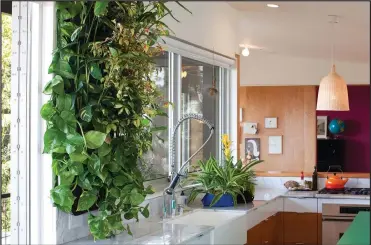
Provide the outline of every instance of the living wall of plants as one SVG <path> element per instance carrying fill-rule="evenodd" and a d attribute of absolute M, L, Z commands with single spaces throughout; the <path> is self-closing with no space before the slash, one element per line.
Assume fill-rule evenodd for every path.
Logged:
<path fill-rule="evenodd" d="M 52 168 L 56 178 L 55 186 L 50 192 L 51 197 L 57 208 L 65 212 L 89 212 L 88 223 L 94 239 L 103 239 L 125 230 L 130 234 L 130 228 L 122 224 L 122 219 L 137 219 L 140 213 L 145 217 L 149 216 L 148 205 L 144 207 L 140 206 L 147 194 L 153 193 L 151 187 L 145 188 L 143 184 L 144 180 L 137 164 L 143 154 L 151 148 L 152 136 L 156 131 L 164 129 L 162 125 L 152 125 L 152 119 L 157 116 L 167 116 L 163 109 L 169 102 L 159 100 L 161 96 L 150 76 L 154 71 L 153 57 L 164 51 L 158 41 L 169 33 L 169 28 L 161 21 L 166 15 L 172 16 L 171 10 L 162 2 L 154 1 L 146 4 L 140 1 L 121 2 L 117 1 L 104 2 L 78 1 L 74 2 L 56 2 L 56 17 L 57 47 L 53 54 L 53 60 L 48 71 L 56 76 L 44 87 L 44 93 L 50 96 L 50 100 L 41 108 L 41 115 L 48 125 L 44 137 L 44 152 L 52 155 Z M 98 214 L 89 213 L 93 209 L 99 209 Z"/>

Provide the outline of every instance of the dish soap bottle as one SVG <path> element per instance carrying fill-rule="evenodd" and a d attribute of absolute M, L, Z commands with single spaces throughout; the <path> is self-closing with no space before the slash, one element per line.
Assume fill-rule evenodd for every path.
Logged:
<path fill-rule="evenodd" d="M 300 175 L 301 181 L 300 185 L 303 187 L 305 186 L 304 178 L 304 174 L 302 170 L 301 173 L 301 177 Z"/>
<path fill-rule="evenodd" d="M 314 171 L 312 175 L 312 190 L 315 191 L 319 188 L 317 186 L 318 182 L 318 175 L 317 170 L 315 165 L 314 170 Z"/>

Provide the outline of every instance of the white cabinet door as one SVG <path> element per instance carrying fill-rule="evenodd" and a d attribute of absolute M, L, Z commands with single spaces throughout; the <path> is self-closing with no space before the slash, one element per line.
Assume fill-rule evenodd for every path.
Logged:
<path fill-rule="evenodd" d="M 283 208 L 284 212 L 288 212 L 305 213 L 317 213 L 319 208 L 317 198 L 300 198 L 294 197 L 296 198 L 284 198 L 283 203 Z"/>

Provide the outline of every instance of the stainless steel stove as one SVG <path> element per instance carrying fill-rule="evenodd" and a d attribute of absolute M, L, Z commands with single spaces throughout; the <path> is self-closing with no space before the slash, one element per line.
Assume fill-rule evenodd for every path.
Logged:
<path fill-rule="evenodd" d="M 350 195 L 361 195 L 370 196 L 371 193 L 370 188 L 353 188 L 335 189 L 327 189 L 325 188 L 318 191 L 318 194 L 327 194 L 325 195 L 331 194 L 335 194 Z"/>

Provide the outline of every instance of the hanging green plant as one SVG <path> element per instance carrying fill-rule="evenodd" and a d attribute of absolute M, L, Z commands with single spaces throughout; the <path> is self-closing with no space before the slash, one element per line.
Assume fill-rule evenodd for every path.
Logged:
<path fill-rule="evenodd" d="M 57 208 L 65 212 L 78 211 L 88 211 L 94 208 L 99 210 L 97 215 L 89 214 L 88 221 L 91 233 L 95 239 L 104 239 L 125 229 L 130 234 L 129 226 L 124 227 L 121 217 L 138 220 L 139 212 L 145 217 L 149 216 L 148 205 L 144 207 L 140 206 L 147 195 L 153 192 L 151 187 L 144 188 L 144 180 L 137 164 L 143 153 L 151 149 L 152 133 L 164 128 L 152 124 L 152 119 L 157 116 L 166 116 L 162 108 L 167 102 L 158 102 L 160 95 L 151 76 L 154 71 L 153 57 L 164 51 L 158 43 L 159 37 L 169 35 L 169 28 L 161 21 L 166 15 L 173 15 L 163 2 L 121 2 L 115 1 L 109 2 L 78 1 L 74 2 L 57 2 L 57 47 L 53 55 L 53 60 L 48 71 L 56 76 L 45 86 L 44 93 L 50 95 L 50 100 L 41 108 L 41 117 L 47 121 L 47 129 L 44 135 L 44 153 L 51 154 L 53 173 L 57 176 L 55 186 L 50 192 L 53 201 Z"/>

